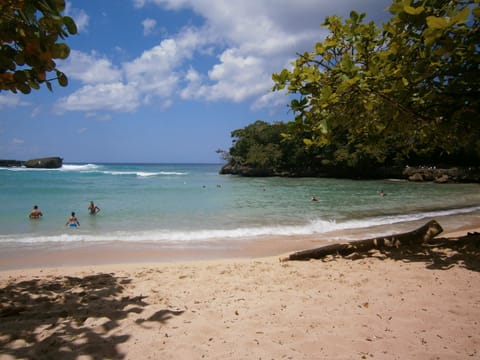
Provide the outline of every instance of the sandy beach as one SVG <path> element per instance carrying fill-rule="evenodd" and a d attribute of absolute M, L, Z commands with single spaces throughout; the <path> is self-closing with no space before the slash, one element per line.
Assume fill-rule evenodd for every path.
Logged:
<path fill-rule="evenodd" d="M 219 260 L 102 264 L 14 269 L 0 271 L 0 359 L 349 359 L 480 359 L 480 259 L 478 247 L 458 248 L 448 246 L 421 252 L 397 252 L 393 256 L 378 252 L 354 260 L 336 257 L 320 260 L 280 262 L 278 256 L 251 257 Z M 453 233 L 443 233 L 441 237 L 462 236 L 468 233 L 466 228 Z M 480 227 L 467 230 L 479 231 Z"/>

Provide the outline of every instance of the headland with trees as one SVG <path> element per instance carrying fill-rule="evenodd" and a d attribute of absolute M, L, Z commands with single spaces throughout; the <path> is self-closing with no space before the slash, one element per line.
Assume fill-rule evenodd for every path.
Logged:
<path fill-rule="evenodd" d="M 389 8 L 392 17 L 380 27 L 373 22 L 365 22 L 365 15 L 352 11 L 348 20 L 333 16 L 327 17 L 323 25 L 329 30 L 329 35 L 322 41 L 315 44 L 312 51 L 298 54 L 291 68 L 273 74 L 274 91 L 286 91 L 294 120 L 269 123 L 260 120 L 231 133 L 233 143 L 228 151 L 218 150 L 228 162 L 220 172 L 250 176 L 335 176 L 357 178 L 412 177 L 411 168 L 430 169 L 446 169 L 442 174 L 431 175 L 458 181 L 478 181 L 480 158 L 480 25 L 480 4 L 474 0 L 459 1 L 427 0 L 422 1 L 394 0 Z"/>

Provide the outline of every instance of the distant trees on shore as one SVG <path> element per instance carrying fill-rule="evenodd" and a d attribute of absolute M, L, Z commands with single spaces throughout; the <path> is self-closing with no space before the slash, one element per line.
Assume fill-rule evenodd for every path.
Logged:
<path fill-rule="evenodd" d="M 349 18 L 344 20 L 336 16 L 327 17 L 324 24 L 330 33 L 323 41 L 315 44 L 313 51 L 299 54 L 291 69 L 285 69 L 272 75 L 275 91 L 286 91 L 292 99 L 289 105 L 294 115 L 293 122 L 269 124 L 261 121 L 232 132 L 233 144 L 229 151 L 229 165 L 268 169 L 277 173 L 313 173 L 332 168 L 350 170 L 410 164 L 444 164 L 467 165 L 478 164 L 480 159 L 480 54 L 480 4 L 474 0 L 456 1 L 432 0 L 394 0 L 389 9 L 393 16 L 380 29 L 374 22 L 364 23 L 365 15 L 352 11 Z"/>

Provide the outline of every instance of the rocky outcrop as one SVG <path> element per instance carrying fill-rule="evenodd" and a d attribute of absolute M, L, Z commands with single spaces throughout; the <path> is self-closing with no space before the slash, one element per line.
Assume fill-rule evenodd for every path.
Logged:
<path fill-rule="evenodd" d="M 0 167 L 19 167 L 23 165 L 23 163 L 22 161 L 14 160 L 0 160 Z"/>
<path fill-rule="evenodd" d="M 229 174 L 250 177 L 280 176 L 291 177 L 324 177 L 339 178 L 362 179 L 385 179 L 389 178 L 402 179 L 416 182 L 431 181 L 439 183 L 461 182 L 480 183 L 480 167 L 451 167 L 447 168 L 425 167 L 385 167 L 354 170 L 334 167 L 322 169 L 322 173 L 309 171 L 299 174 L 286 172 L 282 173 L 275 172 L 271 169 L 256 169 L 248 166 L 227 164 L 220 169 L 220 174 Z"/>
<path fill-rule="evenodd" d="M 235 175 L 239 175 L 247 177 L 261 177 L 276 176 L 273 170 L 269 169 L 262 169 L 245 166 L 239 165 L 235 165 L 227 164 L 220 169 L 220 174 L 224 175 L 228 174 Z"/>
<path fill-rule="evenodd" d="M 46 158 L 41 158 L 31 159 L 24 162 L 23 165 L 28 168 L 49 168 L 49 169 L 62 167 L 63 159 L 59 157 L 44 157 Z"/>
<path fill-rule="evenodd" d="M 475 167 L 457 167 L 447 168 L 425 167 L 406 167 L 403 172 L 403 177 L 411 181 L 433 181 L 438 183 L 459 182 L 480 182 L 480 169 Z"/>

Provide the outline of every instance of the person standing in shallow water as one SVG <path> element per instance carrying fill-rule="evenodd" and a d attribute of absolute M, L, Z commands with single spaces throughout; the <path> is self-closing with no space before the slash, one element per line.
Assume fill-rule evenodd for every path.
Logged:
<path fill-rule="evenodd" d="M 75 212 L 72 212 L 70 217 L 68 219 L 65 225 L 65 226 L 74 227 L 79 227 L 80 225 L 80 224 L 75 214 Z"/>
<path fill-rule="evenodd" d="M 102 210 L 97 206 L 95 205 L 93 201 L 90 201 L 90 203 L 88 209 L 88 210 L 91 215 L 95 215 L 96 214 Z"/>
<path fill-rule="evenodd" d="M 39 210 L 37 205 L 34 205 L 34 206 L 30 213 L 29 214 L 29 218 L 32 219 L 38 219 L 43 216 L 43 213 Z"/>

